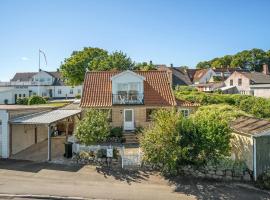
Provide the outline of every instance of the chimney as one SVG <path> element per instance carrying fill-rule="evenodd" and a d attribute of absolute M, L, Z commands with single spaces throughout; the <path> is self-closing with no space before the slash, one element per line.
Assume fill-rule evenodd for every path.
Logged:
<path fill-rule="evenodd" d="M 151 59 L 149 63 L 151 66 L 153 64 Z"/>
<path fill-rule="evenodd" d="M 269 71 L 268 64 L 263 64 L 263 72 L 264 74 L 269 75 Z"/>
<path fill-rule="evenodd" d="M 170 67 L 173 68 L 173 64 L 171 62 Z"/>

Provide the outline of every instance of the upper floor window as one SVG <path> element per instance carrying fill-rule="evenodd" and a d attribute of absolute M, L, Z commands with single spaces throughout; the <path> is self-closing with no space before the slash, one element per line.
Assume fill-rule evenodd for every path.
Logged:
<path fill-rule="evenodd" d="M 242 84 L 242 79 L 240 77 L 238 80 L 238 86 L 241 86 Z"/>
<path fill-rule="evenodd" d="M 230 82 L 230 86 L 233 86 L 233 80 L 231 78 Z"/>

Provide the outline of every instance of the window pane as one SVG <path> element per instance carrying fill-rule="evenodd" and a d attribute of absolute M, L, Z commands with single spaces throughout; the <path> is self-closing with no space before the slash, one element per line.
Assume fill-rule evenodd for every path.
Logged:
<path fill-rule="evenodd" d="M 125 121 L 128 122 L 132 122 L 132 110 L 126 110 L 125 113 Z"/>

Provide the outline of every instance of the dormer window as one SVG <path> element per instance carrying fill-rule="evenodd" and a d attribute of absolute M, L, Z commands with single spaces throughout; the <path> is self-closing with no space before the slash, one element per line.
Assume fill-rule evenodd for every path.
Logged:
<path fill-rule="evenodd" d="M 133 72 L 129 71 L 125 71 L 113 77 L 112 78 L 112 88 L 113 104 L 143 104 L 144 95 L 143 94 L 143 85 L 144 77 L 141 76 Z"/>

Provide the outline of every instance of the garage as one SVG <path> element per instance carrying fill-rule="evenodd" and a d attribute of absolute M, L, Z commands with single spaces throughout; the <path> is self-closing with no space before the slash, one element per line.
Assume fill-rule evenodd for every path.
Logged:
<path fill-rule="evenodd" d="M 64 144 L 67 140 L 68 136 L 73 134 L 75 119 L 76 117 L 80 119 L 81 115 L 81 110 L 52 110 L 54 111 L 49 111 L 28 115 L 10 120 L 10 136 L 11 140 L 10 144 L 11 158 L 16 159 L 39 161 L 51 160 L 63 156 L 64 152 Z"/>

